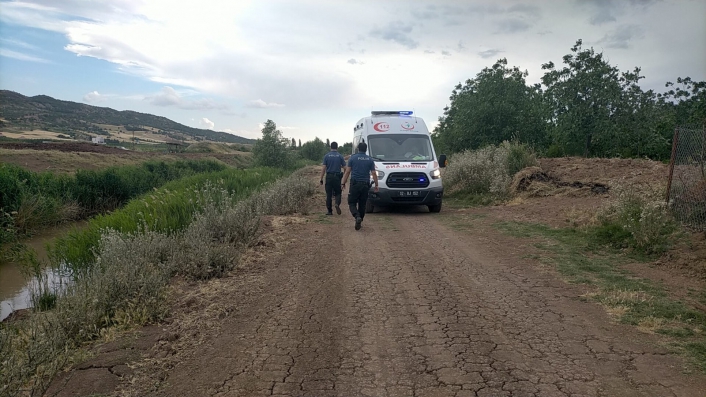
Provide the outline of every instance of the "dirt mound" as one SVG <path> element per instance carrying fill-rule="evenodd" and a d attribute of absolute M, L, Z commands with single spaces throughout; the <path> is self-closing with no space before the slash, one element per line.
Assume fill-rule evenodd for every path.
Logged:
<path fill-rule="evenodd" d="M 540 168 L 549 174 L 563 181 L 580 181 L 584 183 L 596 183 L 611 186 L 622 183 L 641 183 L 654 184 L 662 181 L 666 183 L 668 175 L 668 165 L 660 162 L 646 159 L 592 158 L 567 157 L 563 158 L 540 158 Z"/>
<path fill-rule="evenodd" d="M 568 181 L 562 180 L 556 176 L 549 173 L 539 167 L 528 167 L 518 172 L 513 178 L 511 185 L 511 191 L 516 194 L 525 195 L 529 197 L 544 197 L 556 195 L 562 195 L 581 196 L 595 194 L 604 194 L 608 192 L 609 188 L 606 184 L 594 182 Z"/>

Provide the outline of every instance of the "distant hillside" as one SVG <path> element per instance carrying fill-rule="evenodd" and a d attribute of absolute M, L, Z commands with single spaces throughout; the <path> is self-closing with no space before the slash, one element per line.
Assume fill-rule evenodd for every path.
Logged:
<path fill-rule="evenodd" d="M 254 140 L 223 132 L 194 128 L 183 125 L 163 117 L 132 111 L 118 111 L 110 108 L 93 106 L 69 101 L 58 100 L 48 96 L 42 95 L 28 97 L 12 91 L 0 90 L 0 117 L 6 120 L 1 126 L 9 127 L 41 129 L 70 134 L 77 132 L 84 132 L 96 134 L 108 135 L 109 131 L 101 125 L 121 126 L 127 131 L 138 130 L 149 128 L 154 129 L 156 133 L 164 135 L 176 140 L 203 140 L 230 143 L 239 143 L 252 144 Z"/>

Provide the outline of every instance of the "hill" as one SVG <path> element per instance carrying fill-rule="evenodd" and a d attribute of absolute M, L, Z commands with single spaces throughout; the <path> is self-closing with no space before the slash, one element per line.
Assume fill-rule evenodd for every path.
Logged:
<path fill-rule="evenodd" d="M 30 97 L 8 90 L 0 90 L 0 126 L 5 128 L 36 129 L 64 133 L 74 137 L 82 133 L 110 136 L 113 131 L 146 131 L 179 141 L 188 140 L 199 141 L 204 140 L 218 142 L 251 144 L 254 140 L 223 132 L 189 127 L 160 116 L 130 111 L 118 111 L 110 108 L 93 106 L 69 101 L 58 100 L 48 96 L 42 95 Z"/>

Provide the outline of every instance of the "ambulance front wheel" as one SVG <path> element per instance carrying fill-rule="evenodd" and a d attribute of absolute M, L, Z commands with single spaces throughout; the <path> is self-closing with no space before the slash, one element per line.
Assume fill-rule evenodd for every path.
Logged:
<path fill-rule="evenodd" d="M 373 213 L 374 211 L 374 206 L 370 200 L 369 199 L 366 203 L 365 210 L 366 213 Z"/>

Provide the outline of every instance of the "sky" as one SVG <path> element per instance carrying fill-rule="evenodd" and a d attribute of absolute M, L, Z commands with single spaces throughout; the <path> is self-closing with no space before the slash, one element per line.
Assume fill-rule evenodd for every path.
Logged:
<path fill-rule="evenodd" d="M 688 76 L 697 81 L 706 81 L 706 0 L 511 0 L 427 1 L 380 0 L 368 1 L 313 0 L 0 0 L 0 88 L 15 91 L 27 96 L 48 95 L 58 99 L 163 116 L 189 126 L 223 131 L 249 138 L 259 138 L 263 122 L 271 118 L 286 137 L 308 141 L 317 137 L 341 143 L 352 141 L 353 125 L 372 110 L 413 110 L 432 129 L 442 114 L 454 86 L 469 79 L 501 58 L 529 73 L 527 83 L 539 83 L 543 73 L 541 65 L 550 61 L 558 65 L 579 38 L 585 48 L 593 47 L 622 71 L 642 67 L 642 88 L 665 92 L 664 83 Z"/>

